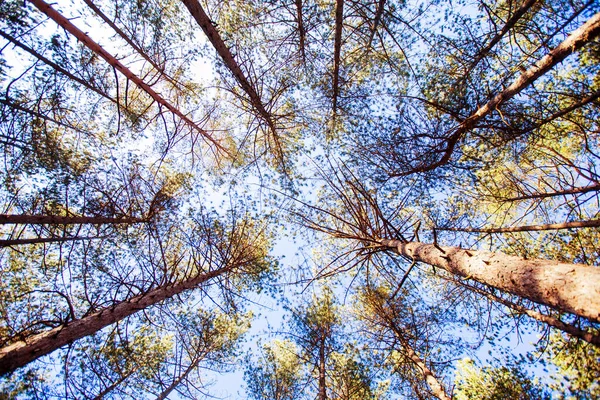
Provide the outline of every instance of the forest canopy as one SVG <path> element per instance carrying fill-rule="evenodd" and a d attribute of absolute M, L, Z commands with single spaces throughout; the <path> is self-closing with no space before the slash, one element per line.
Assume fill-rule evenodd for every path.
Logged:
<path fill-rule="evenodd" d="M 594 0 L 279 0 L 59 0 L 0 0 L 0 279 L 0 399 L 188 399 L 205 398 L 296 399 L 592 399 L 600 397 L 600 41 L 600 3 Z M 243 375 L 239 383 L 224 389 L 221 380 Z"/>

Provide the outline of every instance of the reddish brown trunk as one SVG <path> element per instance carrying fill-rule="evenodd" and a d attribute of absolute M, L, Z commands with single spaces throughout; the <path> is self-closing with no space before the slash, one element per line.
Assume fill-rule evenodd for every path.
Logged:
<path fill-rule="evenodd" d="M 462 122 L 448 138 L 446 141 L 446 148 L 442 150 L 443 155 L 438 161 L 428 164 L 418 166 L 410 170 L 396 175 L 397 176 L 404 176 L 419 172 L 424 172 L 432 170 L 447 163 L 450 159 L 457 144 L 464 134 L 473 128 L 478 122 L 498 108 L 501 104 L 510 99 L 532 84 L 536 80 L 562 61 L 568 56 L 573 53 L 592 40 L 600 34 L 600 13 L 597 13 L 582 26 L 570 34 L 565 40 L 533 66 L 524 72 L 506 89 L 492 98 L 488 103 L 481 107 L 474 113 Z"/>
<path fill-rule="evenodd" d="M 205 282 L 228 271 L 231 268 L 221 268 L 178 283 L 165 285 L 96 312 L 77 320 L 72 321 L 64 325 L 19 341 L 0 349 L 0 375 L 6 374 L 58 349 L 67 344 L 94 333 L 139 311 L 185 291 L 192 289 Z"/>
<path fill-rule="evenodd" d="M 63 28 L 74 36 L 82 43 L 92 51 L 99 56 L 152 97 L 157 103 L 163 106 L 183 120 L 186 124 L 199 133 L 209 142 L 216 146 L 220 150 L 226 151 L 210 134 L 201 128 L 178 109 L 172 105 L 141 79 L 132 72 L 119 61 L 63 16 L 42 0 L 29 0 L 32 4 Z"/>
<path fill-rule="evenodd" d="M 498 233 L 521 232 L 534 231 L 557 230 L 573 228 L 598 227 L 600 226 L 600 220 L 590 220 L 588 221 L 577 221 L 562 223 L 538 225 L 533 225 L 499 228 L 436 228 L 437 230 L 482 233 Z"/>
<path fill-rule="evenodd" d="M 126 217 L 121 218 L 101 217 L 71 216 L 34 215 L 12 215 L 0 214 L 0 224 L 51 224 L 55 225 L 59 224 L 63 225 L 68 224 L 130 224 L 147 222 L 146 219 Z"/>
<path fill-rule="evenodd" d="M 379 26 L 384 10 L 385 4 L 385 0 L 379 0 L 375 14 L 375 16 L 373 24 L 369 38 L 366 51 L 369 52 L 372 46 L 372 44 L 375 35 Z"/>
<path fill-rule="evenodd" d="M 319 394 L 318 396 L 319 400 L 327 400 L 326 389 L 326 362 L 325 345 L 326 335 L 323 335 L 320 341 L 319 346 L 319 363 L 318 367 L 319 371 L 319 378 L 318 382 L 319 386 Z"/>
<path fill-rule="evenodd" d="M 554 308 L 560 311 L 569 312 L 600 323 L 600 268 L 579 264 L 560 263 L 555 261 L 535 259 L 527 260 L 519 257 L 485 251 L 466 250 L 456 247 L 440 246 L 415 242 L 404 243 L 400 241 L 383 239 L 378 242 L 386 248 L 392 249 L 409 258 L 441 268 L 453 274 L 473 280 Z"/>

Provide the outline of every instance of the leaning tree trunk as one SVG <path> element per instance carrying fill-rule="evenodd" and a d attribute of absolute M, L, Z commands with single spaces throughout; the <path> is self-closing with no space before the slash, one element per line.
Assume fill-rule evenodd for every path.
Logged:
<path fill-rule="evenodd" d="M 435 244 L 426 244 L 418 242 L 404 242 L 397 240 L 380 239 L 378 244 L 416 261 L 423 262 L 443 269 L 453 274 L 473 280 L 554 308 L 558 310 L 575 314 L 600 323 L 600 268 L 581 264 L 562 263 L 555 261 L 536 259 L 531 260 L 499 253 L 463 249 L 458 247 L 439 246 Z"/>
<path fill-rule="evenodd" d="M 508 87 L 493 97 L 489 102 L 482 106 L 462 122 L 446 140 L 445 149 L 441 150 L 442 155 L 438 161 L 419 165 L 407 171 L 397 174 L 397 176 L 404 176 L 416 173 L 430 171 L 449 162 L 455 148 L 462 137 L 469 131 L 475 127 L 478 122 L 498 108 L 502 104 L 515 96 L 553 68 L 567 57 L 600 35 L 600 13 L 596 13 L 584 24 L 572 33 L 561 43 L 533 66 L 524 72 Z"/>
<path fill-rule="evenodd" d="M 92 334 L 137 312 L 183 292 L 195 288 L 199 285 L 230 270 L 232 267 L 225 267 L 202 274 L 177 283 L 164 285 L 148 292 L 123 301 L 115 305 L 104 308 L 85 317 L 68 323 L 48 331 L 31 336 L 0 349 L 0 375 L 6 374 L 58 349 L 63 346 L 84 337 Z"/>
<path fill-rule="evenodd" d="M 128 68 L 77 27 L 68 19 L 54 9 L 48 4 L 42 0 L 29 0 L 36 8 L 53 20 L 61 27 L 67 31 L 90 50 L 100 57 L 153 98 L 156 102 L 167 109 L 172 113 L 177 116 L 187 125 L 192 129 L 196 131 L 219 150 L 226 152 L 226 149 L 214 138 L 206 131 L 199 126 L 180 110 L 164 98 L 151 87 Z"/>
<path fill-rule="evenodd" d="M 465 232 L 474 233 L 500 233 L 523 232 L 537 231 L 558 230 L 577 228 L 596 227 L 600 227 L 600 220 L 589 220 L 585 221 L 574 221 L 562 223 L 520 226 L 496 228 L 462 228 L 444 227 L 436 228 L 436 230 L 445 231 Z"/>

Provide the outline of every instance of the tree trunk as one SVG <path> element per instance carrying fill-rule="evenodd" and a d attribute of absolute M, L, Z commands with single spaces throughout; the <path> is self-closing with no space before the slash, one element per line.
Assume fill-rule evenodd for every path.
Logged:
<path fill-rule="evenodd" d="M 589 319 L 600 323 L 600 268 L 579 264 L 571 264 L 539 259 L 527 260 L 519 257 L 485 251 L 466 250 L 458 247 L 451 247 L 420 243 L 381 239 L 378 243 L 384 247 L 396 251 L 403 256 L 441 268 L 453 274 L 473 280 L 554 308 L 560 311 L 569 312 Z"/>
<path fill-rule="evenodd" d="M 374 22 L 372 27 L 367 45 L 366 52 L 368 53 L 371 49 L 373 40 L 378 28 L 381 21 L 382 16 L 384 12 L 385 4 L 385 0 L 379 0 L 375 14 Z"/>
<path fill-rule="evenodd" d="M 99 56 L 152 97 L 157 103 L 163 106 L 182 120 L 189 126 L 200 134 L 209 142 L 222 151 L 227 151 L 210 134 L 201 128 L 178 109 L 166 100 L 141 79 L 132 72 L 124 65 L 78 28 L 71 23 L 70 20 L 63 16 L 42 0 L 28 0 L 43 13 L 53 20 L 61 27 L 70 33 L 89 49 Z"/>
<path fill-rule="evenodd" d="M 319 366 L 318 364 L 319 373 L 318 384 L 319 388 L 318 399 L 321 400 L 327 400 L 326 387 L 326 365 L 325 344 L 326 336 L 324 335 L 321 339 L 319 345 Z"/>
<path fill-rule="evenodd" d="M 305 30 L 303 22 L 302 0 L 295 0 L 296 9 L 297 13 L 297 21 L 299 37 L 299 43 L 300 53 L 302 57 L 303 62 L 306 63 L 305 40 Z"/>
<path fill-rule="evenodd" d="M 430 369 L 426 365 L 403 337 L 396 332 L 396 335 L 399 340 L 402 347 L 405 353 L 408 357 L 418 368 L 421 372 L 432 393 L 440 400 L 450 400 L 450 397 L 446 393 L 444 388 Z"/>
<path fill-rule="evenodd" d="M 520 232 L 536 231 L 555 230 L 574 228 L 596 227 L 600 227 L 600 220 L 591 220 L 587 221 L 577 221 L 561 223 L 538 225 L 518 226 L 514 227 L 496 228 L 436 228 L 436 230 L 445 231 L 472 232 L 477 233 L 497 233 Z"/>
<path fill-rule="evenodd" d="M 12 215 L 0 214 L 0 224 L 47 224 L 56 225 L 60 224 L 64 225 L 69 224 L 126 224 L 143 223 L 148 221 L 146 219 L 127 217 L 120 218 L 104 217 L 70 216 L 35 215 Z"/>
<path fill-rule="evenodd" d="M 342 31 L 343 25 L 343 14 L 344 0 L 336 0 L 335 19 L 335 27 L 334 50 L 334 60 L 332 93 L 332 112 L 334 121 L 337 114 L 337 101 L 339 94 L 339 73 L 341 58 Z"/>
<path fill-rule="evenodd" d="M 230 270 L 232 267 L 226 267 L 205 273 L 175 284 L 168 284 L 108 307 L 77 320 L 72 321 L 64 325 L 39 334 L 31 336 L 0 349 L 0 376 L 11 372 L 74 341 L 92 334 L 137 312 L 187 290 L 194 289 L 199 285 Z"/>
<path fill-rule="evenodd" d="M 441 158 L 436 162 L 420 165 L 402 173 L 395 174 L 395 176 L 406 176 L 414 173 L 430 171 L 447 163 L 450 159 L 457 144 L 464 134 L 473 128 L 478 122 L 498 108 L 501 104 L 515 96 L 570 55 L 592 40 L 600 34 L 600 12 L 593 16 L 583 25 L 572 33 L 561 43 L 533 66 L 524 72 L 507 88 L 495 96 L 486 104 L 477 110 L 462 122 L 446 140 L 446 145 Z"/>

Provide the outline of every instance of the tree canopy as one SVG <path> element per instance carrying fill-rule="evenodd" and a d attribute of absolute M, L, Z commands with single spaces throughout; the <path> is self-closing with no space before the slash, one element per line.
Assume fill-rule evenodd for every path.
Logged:
<path fill-rule="evenodd" d="M 0 1 L 0 216 L 0 398 L 40 398 L 191 399 L 224 395 L 256 399 L 486 399 L 597 398 L 600 360 L 600 4 L 594 0 L 280 0 L 135 0 L 16 1 Z M 233 372 L 244 379 L 225 393 L 212 384 Z M 258 328 L 260 315 L 282 322 Z"/>

